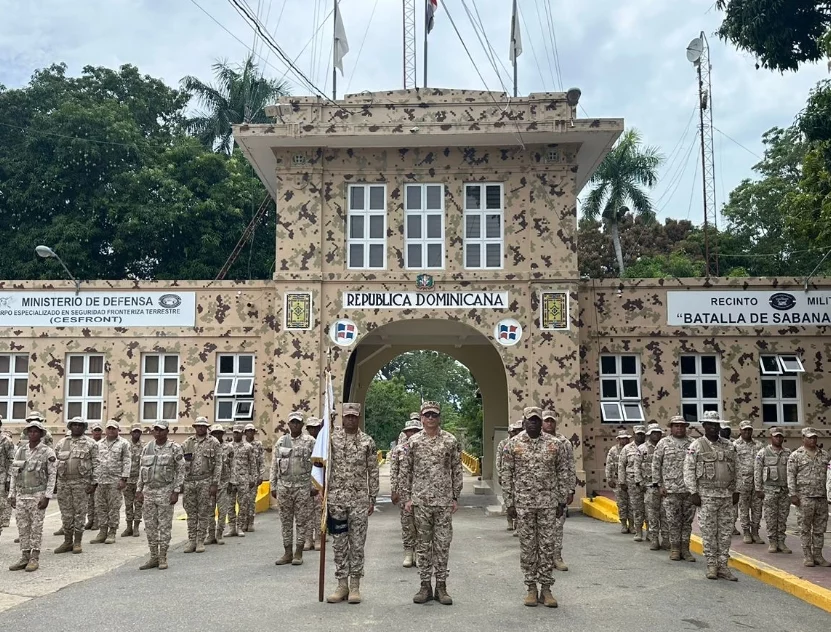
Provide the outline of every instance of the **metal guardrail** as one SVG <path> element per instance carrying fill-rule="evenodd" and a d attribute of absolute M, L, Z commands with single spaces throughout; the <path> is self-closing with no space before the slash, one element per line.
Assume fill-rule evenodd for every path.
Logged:
<path fill-rule="evenodd" d="M 461 454 L 462 462 L 463 465 L 471 475 L 477 476 L 481 474 L 480 461 L 478 457 L 471 454 L 463 451 Z"/>

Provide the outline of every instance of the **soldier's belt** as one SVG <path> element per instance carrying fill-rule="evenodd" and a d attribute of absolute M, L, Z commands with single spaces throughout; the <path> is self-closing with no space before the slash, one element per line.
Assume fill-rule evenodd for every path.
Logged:
<path fill-rule="evenodd" d="M 189 475 L 185 477 L 185 482 L 198 482 L 211 479 L 211 473 L 207 473 L 205 474 L 193 475 Z"/>
<path fill-rule="evenodd" d="M 46 485 L 41 485 L 37 486 L 31 487 L 20 486 L 16 486 L 16 493 L 18 494 L 25 495 L 34 494 L 46 491 Z"/>

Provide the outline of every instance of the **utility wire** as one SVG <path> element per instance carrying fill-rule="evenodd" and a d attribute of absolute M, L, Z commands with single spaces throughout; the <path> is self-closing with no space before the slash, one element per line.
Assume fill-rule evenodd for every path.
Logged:
<path fill-rule="evenodd" d="M 691 210 L 694 197 L 694 192 L 697 184 L 697 176 L 698 162 L 696 159 L 692 182 L 692 186 L 690 194 L 689 203 L 688 207 L 687 220 L 689 220 L 691 214 Z"/>
<path fill-rule="evenodd" d="M 540 26 L 540 31 L 542 38 L 544 47 L 545 55 L 552 81 L 552 86 L 555 87 L 558 85 L 556 80 L 555 73 L 552 63 L 553 52 L 549 57 L 549 49 L 548 42 L 543 27 L 543 19 L 542 14 L 540 11 L 538 0 L 534 0 L 537 15 L 537 19 Z M 544 4 L 547 0 L 543 0 Z"/>
<path fill-rule="evenodd" d="M 503 61 L 501 56 L 497 54 L 487 35 L 481 15 L 479 14 L 478 7 L 475 2 L 475 0 L 471 0 L 476 17 L 478 21 L 480 31 L 484 37 L 490 52 L 491 59 L 494 59 L 498 61 L 501 68 L 509 79 L 512 77 L 512 71 L 507 68 Z"/>
<path fill-rule="evenodd" d="M 676 159 L 683 155 L 683 159 L 676 163 L 674 169 L 667 180 L 667 184 L 656 201 L 658 205 L 667 195 L 672 193 L 677 186 L 686 170 L 688 165 L 690 156 L 695 146 L 695 136 L 684 151 L 676 155 Z"/>
<path fill-rule="evenodd" d="M 486 33 L 484 42 L 476 26 L 476 23 L 467 5 L 466 0 L 461 0 L 462 5 L 473 28 L 474 33 L 483 49 L 488 60 L 496 75 L 498 80 L 502 87 L 504 92 L 508 95 L 508 90 L 506 87 L 495 61 L 491 55 L 489 49 L 489 45 L 484 44 L 487 39 Z"/>
<path fill-rule="evenodd" d="M 683 163 L 679 163 L 679 166 L 684 165 L 678 176 L 672 189 L 667 189 L 657 202 L 658 203 L 668 194 L 670 195 L 664 201 L 659 210 L 661 212 L 665 210 L 672 200 L 682 181 L 690 161 L 690 157 L 694 154 L 693 150 L 695 146 L 695 142 L 692 142 Z M 694 160 L 696 172 L 697 170 L 697 161 Z"/>
<path fill-rule="evenodd" d="M 374 16 L 378 5 L 378 0 L 375 0 L 360 46 L 357 55 L 355 63 L 346 86 L 344 93 L 348 92 L 350 86 L 357 69 L 361 54 Z M 328 71 L 327 76 L 328 78 Z"/>
<path fill-rule="evenodd" d="M 558 78 L 560 91 L 563 91 L 563 80 L 556 38 L 556 33 L 554 25 L 553 11 L 550 5 L 550 2 L 544 1 L 543 4 L 546 14 L 546 18 L 549 30 L 549 34 L 552 44 L 553 57 Z"/>
<path fill-rule="evenodd" d="M 537 57 L 530 31 L 527 26 L 523 11 L 519 7 L 519 2 L 518 4 L 518 12 L 524 29 L 527 34 L 527 38 L 531 47 L 532 54 L 541 80 L 541 85 L 544 91 L 545 89 L 545 81 L 541 67 Z M 554 86 L 552 86 L 553 91 Z"/>
<path fill-rule="evenodd" d="M 722 131 L 718 127 L 713 126 L 713 130 L 714 129 L 725 137 L 732 142 L 744 150 L 758 159 L 763 161 L 763 158 L 757 154 Z"/>

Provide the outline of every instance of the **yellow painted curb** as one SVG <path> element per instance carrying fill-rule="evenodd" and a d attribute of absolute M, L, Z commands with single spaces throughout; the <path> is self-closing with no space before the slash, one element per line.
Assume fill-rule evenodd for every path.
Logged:
<path fill-rule="evenodd" d="M 760 561 L 731 550 L 729 564 L 733 568 L 744 574 L 748 575 L 828 612 L 831 612 L 831 591 L 818 585 Z M 606 522 L 619 522 L 616 504 L 612 500 L 605 497 L 597 497 L 592 500 L 587 498 L 583 499 L 583 513 L 593 518 Z M 691 535 L 690 550 L 699 554 L 703 554 L 703 543 L 700 537 L 696 535 Z"/>
<path fill-rule="evenodd" d="M 265 481 L 258 487 L 255 504 L 255 513 L 261 513 L 269 510 L 270 506 L 270 481 Z M 187 520 L 187 515 L 183 514 L 177 517 L 177 520 Z M 218 517 L 218 510 L 215 510 L 215 516 Z M 237 512 L 239 509 L 238 504 L 236 508 Z"/>

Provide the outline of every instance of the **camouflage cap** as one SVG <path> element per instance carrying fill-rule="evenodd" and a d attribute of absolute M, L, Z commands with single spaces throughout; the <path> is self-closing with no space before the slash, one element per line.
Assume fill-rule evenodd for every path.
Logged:
<path fill-rule="evenodd" d="M 242 433 L 244 430 L 244 425 L 242 424 L 235 424 L 232 428 L 232 432 L 237 433 Z"/>
<path fill-rule="evenodd" d="M 721 429 L 730 428 L 731 426 L 731 422 L 726 420 L 719 420 L 719 424 Z"/>
<path fill-rule="evenodd" d="M 209 422 L 207 418 L 203 416 L 200 416 L 196 418 L 196 420 L 191 424 L 193 427 L 198 426 L 205 426 L 210 427 L 211 424 Z"/>
<path fill-rule="evenodd" d="M 784 436 L 784 433 L 781 428 L 777 427 L 773 427 L 769 429 L 769 434 L 771 437 L 774 436 Z"/>
<path fill-rule="evenodd" d="M 740 422 L 739 428 L 740 430 L 749 429 L 753 429 L 753 425 L 752 421 L 748 420 L 744 420 Z"/>
<path fill-rule="evenodd" d="M 103 430 L 102 422 L 96 421 L 89 425 L 91 430 Z"/>
<path fill-rule="evenodd" d="M 342 413 L 344 417 L 349 415 L 354 416 L 360 416 L 361 412 L 361 403 L 345 402 L 342 405 Z"/>
<path fill-rule="evenodd" d="M 626 438 L 631 438 L 631 436 L 625 429 L 619 431 L 616 437 L 617 439 Z"/>
<path fill-rule="evenodd" d="M 131 432 L 133 432 L 137 431 L 142 432 L 143 430 L 142 424 L 138 423 L 133 423 L 131 426 Z"/>
<path fill-rule="evenodd" d="M 153 429 L 169 429 L 169 422 L 166 420 L 156 420 L 153 425 Z"/>
<path fill-rule="evenodd" d="M 801 434 L 804 437 L 817 437 L 818 435 L 817 431 L 814 428 L 810 427 L 806 427 L 802 429 Z"/>
<path fill-rule="evenodd" d="M 642 425 L 635 425 L 633 429 L 633 433 L 636 434 L 646 434 L 646 427 Z"/>
<path fill-rule="evenodd" d="M 307 418 L 305 423 L 306 427 L 317 427 L 322 426 L 323 420 L 317 417 L 311 417 Z"/>
<path fill-rule="evenodd" d="M 420 419 L 409 419 L 406 423 L 403 429 L 404 431 L 411 430 L 419 430 L 419 431 L 423 429 L 423 425 Z"/>
<path fill-rule="evenodd" d="M 288 422 L 295 421 L 300 421 L 302 425 L 304 421 L 304 414 L 300 411 L 292 411 L 288 416 Z"/>
<path fill-rule="evenodd" d="M 650 423 L 647 428 L 647 433 L 650 434 L 654 432 L 658 432 L 662 434 L 663 434 L 663 430 L 659 424 L 655 423 Z"/>
<path fill-rule="evenodd" d="M 80 416 L 76 416 L 66 421 L 66 424 L 68 428 L 70 425 L 75 423 L 82 424 L 86 427 L 88 425 L 86 421 Z"/>
<path fill-rule="evenodd" d="M 244 425 L 244 432 L 251 431 L 255 431 L 255 433 L 257 429 L 256 428 L 253 424 L 249 423 Z"/>
<path fill-rule="evenodd" d="M 44 421 L 45 421 L 45 417 L 38 411 L 32 411 L 27 415 L 26 420 L 27 422 L 31 420 Z"/>
<path fill-rule="evenodd" d="M 420 420 L 420 413 L 418 412 L 411 412 L 409 416 L 409 419 L 412 420 Z"/>
<path fill-rule="evenodd" d="M 217 423 L 210 426 L 210 433 L 212 434 L 217 432 L 224 433 L 225 429 L 222 425 L 222 424 Z"/>
<path fill-rule="evenodd" d="M 420 411 L 422 415 L 427 412 L 431 411 L 440 414 L 441 412 L 441 408 L 439 403 L 434 401 L 425 401 L 421 404 Z"/>
<path fill-rule="evenodd" d="M 114 428 L 118 430 L 120 430 L 120 424 L 115 420 L 110 419 L 112 420 L 108 420 L 106 424 L 106 428 Z"/>
<path fill-rule="evenodd" d="M 27 419 L 27 420 L 23 428 L 24 433 L 30 428 L 36 428 L 40 430 L 42 434 L 46 432 L 46 429 L 44 425 L 40 420 L 36 419 Z"/>
<path fill-rule="evenodd" d="M 669 421 L 669 425 L 678 424 L 682 424 L 689 425 L 689 423 L 683 416 L 679 415 L 676 415 L 671 417 Z"/>
<path fill-rule="evenodd" d="M 542 412 L 541 408 L 537 407 L 525 407 L 523 410 L 523 419 L 527 420 L 533 417 L 538 417 L 541 421 L 542 417 Z"/>
<path fill-rule="evenodd" d="M 700 420 L 701 423 L 719 423 L 722 421 L 718 412 L 716 411 L 705 411 Z"/>
<path fill-rule="evenodd" d="M 547 409 L 542 411 L 542 419 L 544 420 L 549 419 L 556 420 L 556 414 L 553 410 Z"/>
<path fill-rule="evenodd" d="M 524 420 L 525 419 L 521 418 L 519 419 L 514 421 L 509 424 L 509 430 L 523 430 Z"/>

